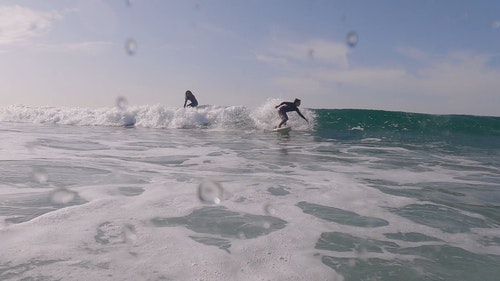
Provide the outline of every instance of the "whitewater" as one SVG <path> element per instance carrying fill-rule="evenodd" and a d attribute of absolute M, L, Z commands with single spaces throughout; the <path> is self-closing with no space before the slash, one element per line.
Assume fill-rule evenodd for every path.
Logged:
<path fill-rule="evenodd" d="M 271 131 L 279 121 L 275 107 L 281 100 L 270 99 L 258 107 L 204 105 L 197 108 L 183 108 L 160 105 L 128 106 L 123 104 L 99 109 L 14 106 L 0 107 L 0 280 L 371 280 L 498 280 L 500 272 L 500 117 L 421 114 L 367 110 L 301 109 L 308 123 L 291 111 L 288 124 L 293 128 L 287 135 Z"/>

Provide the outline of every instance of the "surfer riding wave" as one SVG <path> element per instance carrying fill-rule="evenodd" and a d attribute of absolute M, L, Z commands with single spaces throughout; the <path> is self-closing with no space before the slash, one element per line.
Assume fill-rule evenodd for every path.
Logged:
<path fill-rule="evenodd" d="M 299 115 L 302 118 L 308 122 L 309 122 L 302 114 L 298 108 L 301 104 L 301 100 L 297 98 L 292 102 L 283 102 L 276 106 L 275 107 L 275 108 L 279 108 L 278 113 L 282 121 L 281 122 L 276 128 L 280 128 L 284 125 L 286 125 L 287 120 L 288 122 L 288 117 L 287 112 L 296 111 Z"/>
<path fill-rule="evenodd" d="M 189 90 L 185 92 L 185 100 L 184 107 L 196 107 L 198 106 L 198 102 L 196 98 L 193 93 Z M 190 103 L 188 105 L 187 103 L 189 99 Z"/>

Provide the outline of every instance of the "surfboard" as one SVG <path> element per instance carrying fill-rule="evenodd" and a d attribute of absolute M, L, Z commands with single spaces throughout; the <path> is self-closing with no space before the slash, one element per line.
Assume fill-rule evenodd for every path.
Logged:
<path fill-rule="evenodd" d="M 280 128 L 276 128 L 272 130 L 279 133 L 287 133 L 291 131 L 291 127 L 282 127 Z"/>

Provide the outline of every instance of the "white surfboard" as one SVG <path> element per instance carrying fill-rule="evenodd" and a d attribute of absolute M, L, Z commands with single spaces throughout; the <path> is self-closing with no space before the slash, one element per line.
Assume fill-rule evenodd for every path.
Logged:
<path fill-rule="evenodd" d="M 282 127 L 280 128 L 276 128 L 272 130 L 279 133 L 287 133 L 291 131 L 291 127 Z"/>

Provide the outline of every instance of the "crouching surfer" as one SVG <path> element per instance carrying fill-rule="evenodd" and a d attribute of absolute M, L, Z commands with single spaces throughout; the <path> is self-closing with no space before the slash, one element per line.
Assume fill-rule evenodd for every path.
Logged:
<path fill-rule="evenodd" d="M 308 122 L 308 121 L 302 114 L 298 108 L 301 104 L 301 100 L 296 98 L 293 102 L 283 102 L 276 106 L 275 107 L 275 108 L 279 108 L 278 112 L 280 117 L 282 121 L 281 122 L 277 127 L 277 128 L 281 128 L 281 126 L 286 125 L 287 120 L 288 122 L 288 117 L 287 112 L 296 111 L 299 115 L 302 118 Z"/>
<path fill-rule="evenodd" d="M 196 107 L 198 106 L 198 102 L 196 98 L 193 93 L 189 90 L 185 92 L 185 100 L 184 107 Z M 189 99 L 190 103 L 188 105 L 187 103 Z"/>

